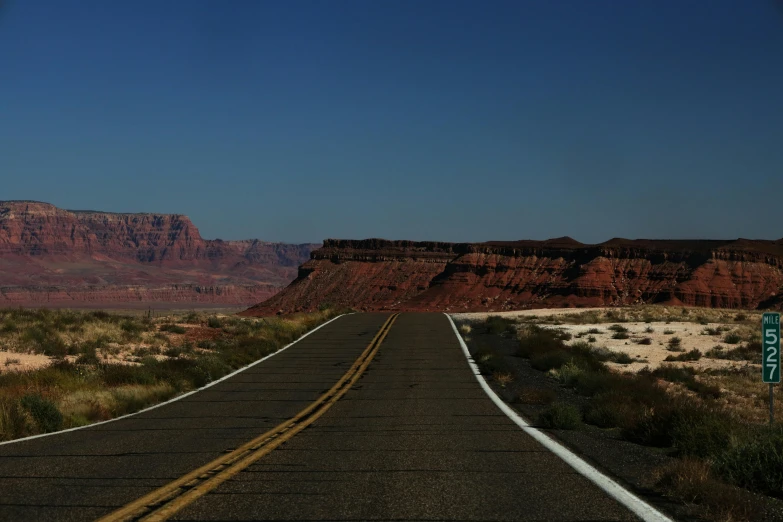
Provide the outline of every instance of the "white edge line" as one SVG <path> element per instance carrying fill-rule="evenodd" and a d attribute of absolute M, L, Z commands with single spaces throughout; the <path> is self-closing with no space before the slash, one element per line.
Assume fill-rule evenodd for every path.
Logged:
<path fill-rule="evenodd" d="M 613 498 L 646 522 L 673 522 L 672 520 L 656 509 L 642 500 L 596 469 L 565 447 L 530 424 L 498 396 L 485 380 L 481 374 L 454 322 L 448 314 L 444 314 L 449 320 L 465 356 L 477 380 L 492 401 L 514 422 L 525 432 L 564 461 L 582 475 L 595 484 Z"/>
<path fill-rule="evenodd" d="M 50 436 L 56 435 L 106 424 L 141 414 L 177 401 L 206 389 L 232 377 L 282 352 L 316 331 L 334 321 L 346 315 L 352 315 L 352 313 L 339 315 L 309 331 L 291 343 L 276 351 L 210 383 L 200 388 L 177 396 L 172 399 L 165 401 L 135 412 L 104 421 L 94 423 L 58 431 L 34 435 L 22 438 L 0 442 L 0 446 Z"/>

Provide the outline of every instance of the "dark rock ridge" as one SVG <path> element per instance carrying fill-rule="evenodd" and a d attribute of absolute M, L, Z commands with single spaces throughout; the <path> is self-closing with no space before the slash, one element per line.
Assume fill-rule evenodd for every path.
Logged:
<path fill-rule="evenodd" d="M 323 247 L 312 252 L 309 261 L 300 267 L 298 277 L 284 291 L 244 312 L 249 315 L 312 310 L 324 303 L 344 305 L 364 310 L 496 311 L 542 307 L 575 306 L 606 306 L 647 303 L 660 303 L 732 308 L 780 308 L 783 303 L 783 240 L 632 240 L 617 238 L 598 244 L 584 244 L 567 237 L 542 241 L 525 240 L 508 242 L 458 243 L 367 240 L 325 240 Z"/>
<path fill-rule="evenodd" d="M 319 245 L 274 243 L 257 240 L 231 241 L 205 240 L 187 216 L 177 214 L 119 213 L 63 210 L 47 203 L 28 201 L 0 201 L 0 305 L 48 305 L 77 306 L 84 301 L 99 304 L 152 301 L 207 304 L 248 305 L 273 295 L 296 277 L 296 267 L 308 259 L 310 252 Z"/>

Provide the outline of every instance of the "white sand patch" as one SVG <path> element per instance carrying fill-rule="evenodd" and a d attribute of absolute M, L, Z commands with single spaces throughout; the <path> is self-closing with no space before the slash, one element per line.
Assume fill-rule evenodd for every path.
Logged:
<path fill-rule="evenodd" d="M 655 370 L 669 356 L 675 356 L 697 348 L 703 355 L 698 361 L 671 362 L 671 364 L 691 366 L 698 369 L 756 366 L 744 361 L 732 361 L 704 357 L 709 350 L 718 345 L 729 351 L 743 343 L 733 345 L 725 343 L 723 339 L 727 331 L 747 331 L 748 326 L 731 322 L 710 322 L 706 324 L 690 321 L 672 321 L 668 323 L 657 319 L 650 322 L 604 322 L 596 324 L 580 324 L 540 325 L 546 328 L 561 329 L 569 332 L 574 336 L 567 344 L 588 340 L 592 335 L 595 339 L 591 346 L 604 347 L 615 352 L 624 352 L 633 358 L 638 358 L 644 361 L 627 364 L 606 363 L 617 370 L 636 372 L 645 367 Z M 481 322 L 492 316 L 500 316 L 508 319 L 557 316 L 595 311 L 599 312 L 612 311 L 624 315 L 636 313 L 638 317 L 648 311 L 654 312 L 657 317 L 681 314 L 683 307 L 668 307 L 641 309 L 609 307 L 571 308 L 539 309 L 501 312 L 456 313 L 451 315 L 455 321 Z M 729 321 L 739 312 L 716 309 L 698 309 L 690 308 L 688 313 L 693 317 L 704 315 L 714 320 L 724 318 Z M 614 323 L 628 329 L 629 339 L 612 339 L 613 331 L 608 329 Z M 668 344 L 672 336 L 681 338 L 680 351 L 669 351 Z M 719 335 L 704 335 L 705 328 L 724 329 Z M 637 344 L 644 337 L 650 337 L 651 345 Z M 590 329 L 598 329 L 602 333 L 588 334 Z M 649 327 L 654 331 L 645 332 Z M 756 312 L 744 312 L 751 315 Z"/>
<path fill-rule="evenodd" d="M 718 335 L 705 335 L 701 333 L 707 328 L 716 328 L 720 326 L 734 326 L 730 324 L 710 323 L 706 325 L 689 322 L 672 322 L 668 324 L 660 322 L 649 323 L 639 322 L 618 323 L 628 330 L 629 339 L 613 339 L 614 331 L 608 329 L 613 323 L 566 325 L 541 325 L 546 328 L 561 329 L 570 332 L 574 337 L 566 344 L 571 344 L 578 341 L 587 341 L 590 336 L 596 339 L 591 345 L 598 347 L 604 347 L 614 352 L 624 352 L 634 358 L 640 358 L 645 362 L 636 362 L 625 365 L 609 363 L 613 367 L 627 371 L 636 372 L 645 367 L 653 369 L 665 362 L 666 357 L 697 349 L 702 353 L 702 358 L 697 361 L 679 362 L 700 369 L 735 367 L 750 364 L 746 362 L 707 358 L 703 355 L 717 345 L 730 349 L 739 345 L 729 345 L 721 341 L 725 333 Z M 681 338 L 678 352 L 669 351 L 669 340 L 675 337 Z M 645 338 L 652 340 L 650 345 L 637 344 Z M 601 333 L 587 334 L 590 329 L 599 329 Z M 582 338 L 577 338 L 577 334 L 582 334 Z M 653 332 L 646 332 L 649 327 Z"/>

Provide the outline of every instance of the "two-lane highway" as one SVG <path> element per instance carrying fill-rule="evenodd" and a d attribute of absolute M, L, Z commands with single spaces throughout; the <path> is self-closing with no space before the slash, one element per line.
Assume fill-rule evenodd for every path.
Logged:
<path fill-rule="evenodd" d="M 342 317 L 307 336 L 288 349 L 224 381 L 193 395 L 140 414 L 97 426 L 0 446 L 0 520 L 94 520 L 214 460 L 294 416 L 313 402 L 343 376 L 388 318 L 388 314 L 357 314 Z"/>
<path fill-rule="evenodd" d="M 447 318 L 441 314 L 404 313 L 395 319 L 388 314 L 355 314 L 338 319 L 279 354 L 202 392 L 144 413 L 97 427 L 0 446 L 0 520 L 91 520 L 116 513 L 144 497 L 295 418 L 348 375 L 350 387 L 330 396 L 328 408 L 312 407 L 318 417 L 272 449 L 166 512 L 145 511 L 144 516 L 189 520 L 638 520 L 633 514 L 520 429 L 488 397 L 474 377 Z"/>

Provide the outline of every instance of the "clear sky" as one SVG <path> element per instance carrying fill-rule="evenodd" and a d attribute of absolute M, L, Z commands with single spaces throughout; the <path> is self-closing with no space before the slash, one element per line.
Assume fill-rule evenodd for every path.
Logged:
<path fill-rule="evenodd" d="M 465 241 L 539 239 L 568 235 L 587 243 L 615 238 L 782 238 L 783 226 L 783 12 L 772 0 L 619 0 L 461 1 L 415 0 L 244 1 L 158 0 L 112 1 L 6 0 L 0 9 L 0 199 L 35 199 L 65 208 L 188 214 L 207 238 L 316 242 L 328 237 Z"/>

